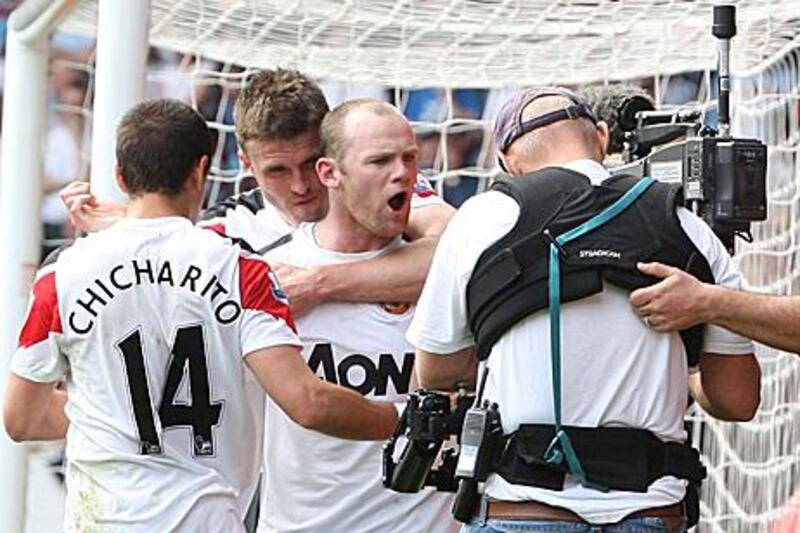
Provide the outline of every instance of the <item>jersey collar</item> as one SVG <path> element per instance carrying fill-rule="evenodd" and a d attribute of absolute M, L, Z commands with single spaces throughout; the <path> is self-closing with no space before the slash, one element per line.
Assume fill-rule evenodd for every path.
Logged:
<path fill-rule="evenodd" d="M 574 160 L 558 166 L 584 175 L 589 178 L 592 185 L 598 185 L 610 177 L 609 171 L 599 163 L 593 160 L 587 159 L 582 159 L 578 160 Z"/>

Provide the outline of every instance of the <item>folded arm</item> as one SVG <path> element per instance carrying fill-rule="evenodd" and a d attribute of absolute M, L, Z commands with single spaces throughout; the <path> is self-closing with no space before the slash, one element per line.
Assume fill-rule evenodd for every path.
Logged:
<path fill-rule="evenodd" d="M 761 375 L 759 363 L 752 353 L 739 355 L 703 353 L 700 359 L 699 372 L 689 375 L 689 386 L 691 394 L 704 410 L 714 417 L 725 421 L 747 421 L 753 418 L 760 403 L 760 393 Z"/>
<path fill-rule="evenodd" d="M 297 316 L 325 301 L 344 301 L 408 303 L 416 302 L 422 289 L 439 238 L 454 212 L 453 208 L 446 204 L 439 204 L 412 209 L 406 238 L 413 240 L 410 244 L 383 256 L 369 260 L 344 264 L 326 265 L 305 269 L 287 265 L 273 264 L 273 268 L 290 300 L 293 314 Z"/>
<path fill-rule="evenodd" d="M 266 392 L 293 421 L 305 428 L 315 430 L 338 438 L 365 440 L 382 440 L 390 437 L 397 421 L 397 411 L 393 403 L 372 401 L 352 390 L 325 382 L 312 373 L 295 346 L 283 345 L 260 350 L 248 354 L 245 359 Z"/>

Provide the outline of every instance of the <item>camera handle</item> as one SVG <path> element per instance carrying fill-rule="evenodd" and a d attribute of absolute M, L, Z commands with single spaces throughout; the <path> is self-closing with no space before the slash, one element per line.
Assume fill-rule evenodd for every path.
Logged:
<path fill-rule="evenodd" d="M 713 10 L 713 17 L 712 34 L 719 39 L 719 62 L 718 66 L 719 82 L 719 136 L 724 139 L 730 138 L 730 39 L 736 35 L 735 15 L 736 11 L 735 5 L 714 5 Z"/>

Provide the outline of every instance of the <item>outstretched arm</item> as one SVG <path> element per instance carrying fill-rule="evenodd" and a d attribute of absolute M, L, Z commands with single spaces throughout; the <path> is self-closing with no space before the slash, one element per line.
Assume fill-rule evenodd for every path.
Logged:
<path fill-rule="evenodd" d="M 34 440 L 53 440 L 65 438 L 69 422 L 64 412 L 67 396 L 65 392 L 56 389 L 56 383 L 38 383 L 11 373 L 8 378 L 6 395 L 4 403 L 4 423 L 6 431 L 13 441 L 19 442 Z"/>
<path fill-rule="evenodd" d="M 800 297 L 774 296 L 737 291 L 701 282 L 689 274 L 679 269 L 658 263 L 648 263 L 638 266 L 643 273 L 664 279 L 657 284 L 634 291 L 630 296 L 630 301 L 638 314 L 647 318 L 650 326 L 659 331 L 674 331 L 702 323 L 715 324 L 767 345 L 791 352 L 800 352 L 800 334 L 797 329 L 800 319 Z"/>
<path fill-rule="evenodd" d="M 267 393 L 291 419 L 303 427 L 344 439 L 379 440 L 390 438 L 397 420 L 397 411 L 393 403 L 372 401 L 352 390 L 325 382 L 313 374 L 301 356 L 298 348 L 290 345 L 283 345 L 255 351 L 247 355 L 245 360 Z"/>
<path fill-rule="evenodd" d="M 272 266 L 290 300 L 293 315 L 297 316 L 323 302 L 331 300 L 373 302 L 416 302 L 422 289 L 438 239 L 455 211 L 448 204 L 438 204 L 412 209 L 407 235 L 414 242 L 389 254 L 370 260 L 343 264 L 325 265 L 307 269 L 278 264 Z"/>

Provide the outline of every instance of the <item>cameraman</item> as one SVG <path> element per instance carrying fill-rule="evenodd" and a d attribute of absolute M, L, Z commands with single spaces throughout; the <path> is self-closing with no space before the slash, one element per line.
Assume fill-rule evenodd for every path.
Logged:
<path fill-rule="evenodd" d="M 665 209 L 652 199 L 664 197 L 667 185 L 652 183 L 633 207 L 591 234 L 596 241 L 588 253 L 563 244 L 561 329 L 561 358 L 555 357 L 547 309 L 548 279 L 526 286 L 531 270 L 548 263 L 547 254 L 536 248 L 548 238 L 556 240 L 581 221 L 581 202 L 612 191 L 617 184 L 602 166 L 608 134 L 606 123 L 598 122 L 582 97 L 563 88 L 521 91 L 503 106 L 495 125 L 499 156 L 512 178 L 467 201 L 456 214 L 441 238 L 407 338 L 417 347 L 416 367 L 422 387 L 453 390 L 458 382 L 475 379 L 478 356 L 487 357 L 486 399 L 499 405 L 504 435 L 509 438 L 492 468 L 468 532 L 495 532 L 511 527 L 534 531 L 562 527 L 583 532 L 594 526 L 615 524 L 613 531 L 684 531 L 686 482 L 665 469 L 644 483 L 634 469 L 657 462 L 649 451 L 633 453 L 643 438 L 661 453 L 679 448 L 690 478 L 698 482 L 704 475 L 694 452 L 686 452 L 683 418 L 688 387 L 699 403 L 714 416 L 728 420 L 749 420 L 759 405 L 760 371 L 749 340 L 714 326 L 681 335 L 655 333 L 630 310 L 627 289 L 601 281 L 600 275 L 644 284 L 632 262 L 613 265 L 627 258 L 613 247 L 626 242 L 645 249 L 658 240 L 668 243 L 653 255 L 633 249 L 633 256 L 705 257 L 708 278 L 738 289 L 740 277 L 721 243 L 704 223 L 683 208 Z M 560 440 L 526 441 L 530 429 L 556 435 L 554 424 L 561 424 L 586 468 L 575 468 L 571 451 Z M 592 464 L 594 454 L 615 456 L 609 473 L 619 479 L 638 478 L 636 490 L 621 490 Z M 492 276 L 503 278 L 498 290 L 488 296 L 476 289 Z M 610 445 L 608 435 L 621 431 L 638 440 Z M 701 373 L 687 388 L 688 354 Z M 487 333 L 484 312 L 504 325 Z M 542 452 L 556 441 L 560 450 L 546 461 Z M 541 189 L 546 193 L 538 197 L 524 192 Z M 631 222 L 631 217 L 642 216 L 647 223 Z M 584 292 L 586 280 L 598 283 Z M 595 264 L 581 264 L 585 255 Z M 517 246 L 530 245 L 535 253 Z"/>

